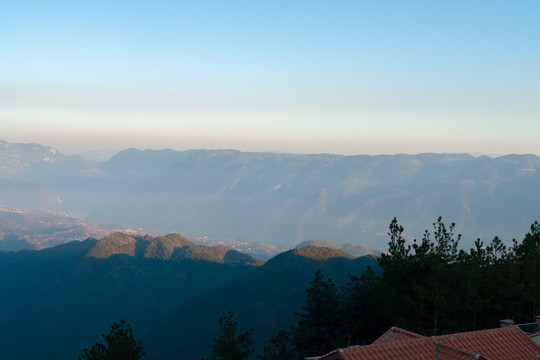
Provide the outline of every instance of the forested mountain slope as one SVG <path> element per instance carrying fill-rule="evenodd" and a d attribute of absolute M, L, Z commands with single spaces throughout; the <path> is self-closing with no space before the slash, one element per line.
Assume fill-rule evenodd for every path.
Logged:
<path fill-rule="evenodd" d="M 295 319 L 294 313 L 301 309 L 307 287 L 315 271 L 320 268 L 340 282 L 346 281 L 349 274 L 360 274 L 367 264 L 377 267 L 375 257 L 356 258 L 334 249 L 308 247 L 283 253 L 265 264 L 249 256 L 227 248 L 199 246 L 178 234 L 155 237 L 147 236 L 132 236 L 122 233 L 116 233 L 100 240 L 90 239 L 81 242 L 77 241 L 38 251 L 0 252 L 0 345 L 3 359 L 72 359 L 81 354 L 83 348 L 93 345 L 115 320 L 125 319 L 131 323 L 137 334 L 142 339 L 149 358 L 169 358 L 200 359 L 200 354 L 207 353 L 209 343 L 217 331 L 217 319 L 231 310 L 238 312 L 239 319 L 256 330 L 258 347 L 262 347 L 278 328 L 286 326 Z M 27 345 L 32 338 L 32 346 Z"/>
<path fill-rule="evenodd" d="M 72 359 L 81 354 L 83 348 L 93 344 L 112 322 L 124 318 L 131 322 L 136 329 L 143 331 L 160 318 L 180 307 L 189 300 L 210 292 L 256 269 L 259 262 L 248 256 L 229 249 L 199 247 L 177 234 L 154 238 L 150 237 L 132 237 L 125 234 L 117 233 L 100 240 L 90 239 L 80 242 L 74 242 L 39 251 L 0 252 L 0 287 L 2 294 L 0 298 L 0 347 L 2 351 L 2 359 Z M 177 251 L 185 248 L 197 249 L 194 253 Z M 28 346 L 28 340 L 32 338 L 32 346 Z"/>
<path fill-rule="evenodd" d="M 218 319 L 226 314 L 229 310 L 233 312 L 242 329 L 254 329 L 255 350 L 259 353 L 269 344 L 271 338 L 279 329 L 286 328 L 297 321 L 296 312 L 301 311 L 305 298 L 305 293 L 316 271 L 320 270 L 338 284 L 343 285 L 349 281 L 349 275 L 361 275 L 368 264 L 373 269 L 379 269 L 375 256 L 368 256 L 355 258 L 338 250 L 309 246 L 304 248 L 291 250 L 275 257 L 258 269 L 223 287 L 190 302 L 169 316 L 160 320 L 146 335 L 149 359 L 199 359 L 210 354 L 209 345 L 212 339 L 219 336 Z"/>

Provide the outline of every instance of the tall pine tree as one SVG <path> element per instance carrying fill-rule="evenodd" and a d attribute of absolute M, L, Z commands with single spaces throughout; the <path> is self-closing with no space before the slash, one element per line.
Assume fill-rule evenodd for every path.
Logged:
<path fill-rule="evenodd" d="M 105 340 L 105 344 L 97 343 L 90 349 L 85 348 L 82 355 L 78 360 L 115 360 L 119 359 L 128 360 L 137 360 L 142 358 L 145 353 L 144 353 L 141 340 L 136 340 L 134 339 L 132 327 L 125 320 L 121 320 L 120 323 L 114 322 L 108 335 L 102 334 L 102 338 Z"/>
<path fill-rule="evenodd" d="M 293 343 L 295 347 L 302 356 L 309 356 L 322 355 L 342 345 L 341 330 L 340 301 L 340 297 L 334 282 L 330 279 L 325 281 L 320 270 L 315 273 L 314 280 L 310 283 L 311 287 L 307 291 L 305 304 L 303 307 L 303 312 L 299 314 L 299 318 L 298 325 L 292 327 L 293 339 Z"/>
<path fill-rule="evenodd" d="M 253 352 L 252 347 L 254 343 L 252 339 L 253 329 L 237 335 L 237 323 L 233 319 L 233 315 L 230 310 L 227 315 L 219 319 L 219 325 L 223 333 L 223 334 L 214 340 L 212 345 L 210 346 L 214 354 L 209 360 L 240 360 L 247 359 Z"/>
<path fill-rule="evenodd" d="M 350 276 L 350 280 L 347 286 L 343 290 L 343 302 L 342 306 L 344 333 L 347 339 L 347 345 L 352 345 L 369 344 L 385 329 L 380 320 L 380 311 L 379 307 L 380 301 L 380 278 L 376 276 L 373 270 L 368 266 L 365 271 L 360 277 L 354 276 Z"/>

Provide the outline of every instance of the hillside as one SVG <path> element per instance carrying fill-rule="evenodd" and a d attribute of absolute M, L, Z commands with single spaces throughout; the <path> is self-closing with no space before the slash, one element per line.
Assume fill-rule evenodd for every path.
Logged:
<path fill-rule="evenodd" d="M 212 249 L 196 245 L 177 234 L 158 237 L 145 236 L 140 237 L 116 233 L 100 240 L 92 239 L 73 242 L 38 251 L 0 252 L 0 286 L 3 295 L 0 299 L 0 344 L 3 360 L 36 358 L 62 360 L 76 358 L 84 348 L 94 344 L 113 322 L 123 318 L 131 323 L 137 336 L 142 338 L 149 359 L 169 358 L 198 359 L 208 351 L 208 344 L 218 331 L 216 320 L 230 310 L 234 311 L 242 325 L 255 328 L 258 349 L 262 347 L 277 330 L 295 321 L 295 311 L 300 310 L 304 300 L 305 291 L 315 272 L 319 268 L 339 283 L 346 283 L 348 275 L 361 273 L 367 264 L 377 269 L 376 259 L 371 257 L 353 259 L 334 249 L 317 248 L 292 250 L 277 256 L 263 265 L 246 255 L 220 247 Z M 185 256 L 174 257 L 177 249 L 196 249 L 196 255 L 188 251 Z M 32 347 L 27 346 L 28 338 L 32 338 Z"/>
<path fill-rule="evenodd" d="M 126 255 L 131 257 L 164 260 L 178 261 L 187 260 L 213 262 L 229 264 L 256 265 L 261 265 L 262 261 L 255 259 L 250 256 L 224 246 L 220 246 L 210 247 L 196 244 L 179 234 L 170 234 L 163 236 L 154 237 L 149 235 L 141 236 L 132 236 L 120 232 L 116 232 L 100 240 L 87 252 L 86 256 L 96 258 L 106 259 L 116 255 Z"/>
<path fill-rule="evenodd" d="M 345 253 L 352 256 L 357 257 L 369 255 L 381 256 L 381 251 L 379 250 L 370 248 L 366 246 L 358 244 L 350 244 L 340 245 L 330 241 L 326 240 L 312 240 L 308 241 L 304 241 L 295 247 L 299 249 L 309 246 L 322 247 L 336 249 L 340 250 Z"/>
<path fill-rule="evenodd" d="M 257 269 L 258 262 L 247 256 L 228 249 L 203 249 L 177 234 L 154 238 L 150 237 L 134 238 L 120 232 L 100 240 L 90 239 L 81 242 L 77 241 L 38 251 L 0 252 L 0 286 L 2 293 L 0 300 L 0 346 L 2 350 L 2 359 L 72 359 L 79 355 L 84 347 L 92 345 L 111 324 L 121 318 L 128 319 L 139 333 L 143 332 L 159 319 L 167 316 L 190 300 L 209 293 Z M 181 256 L 167 260 L 178 246 L 198 248 L 201 254 L 212 254 L 214 258 L 207 256 Z M 32 346 L 28 348 L 28 338 L 32 338 Z M 133 254 L 132 249 L 142 250 Z"/>
<path fill-rule="evenodd" d="M 140 229 L 133 229 L 105 224 L 90 223 L 81 218 L 67 213 L 47 210 L 13 209 L 0 207 L 0 250 L 7 251 L 17 251 L 23 249 L 41 249 L 73 241 L 79 241 L 89 238 L 102 238 L 117 232 L 121 232 L 132 235 L 140 235 L 148 233 Z M 219 249 L 225 248 L 266 260 L 285 250 L 269 244 L 259 243 L 229 239 L 198 238 L 188 242 L 192 245 L 198 244 L 210 248 L 215 248 L 215 254 L 205 254 L 217 259 L 223 256 Z M 164 237 L 157 237 L 147 251 L 156 254 L 166 251 L 170 251 L 171 241 L 171 234 Z M 206 252 L 198 250 L 201 256 Z M 176 258 L 181 254 L 175 254 Z"/>
<path fill-rule="evenodd" d="M 313 278 L 315 272 L 319 269 L 339 285 L 347 284 L 350 275 L 360 275 L 365 269 L 367 264 L 378 271 L 378 264 L 376 258 L 372 256 L 354 258 L 335 249 L 311 247 L 300 249 L 294 249 L 281 254 L 268 261 L 265 265 L 218 289 L 211 293 L 191 301 L 166 318 L 162 318 L 145 336 L 150 359 L 197 359 L 210 355 L 208 346 L 213 338 L 221 334 L 216 326 L 220 317 L 230 310 L 234 313 L 241 329 L 254 329 L 255 348 L 260 351 L 280 329 L 284 329 L 298 320 L 295 313 L 301 311 L 305 298 L 305 292 Z M 188 326 L 181 326 L 177 324 L 191 324 Z"/>

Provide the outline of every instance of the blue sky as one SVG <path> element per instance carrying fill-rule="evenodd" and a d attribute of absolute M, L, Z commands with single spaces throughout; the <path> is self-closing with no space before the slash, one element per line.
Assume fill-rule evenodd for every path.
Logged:
<path fill-rule="evenodd" d="M 434 1 L 178 1 L 0 1 L 0 139 L 16 142 L 39 142 L 69 153 L 98 149 L 147 148 L 235 148 L 243 150 L 359 154 L 439 152 L 504 153 L 540 153 L 540 1 Z"/>

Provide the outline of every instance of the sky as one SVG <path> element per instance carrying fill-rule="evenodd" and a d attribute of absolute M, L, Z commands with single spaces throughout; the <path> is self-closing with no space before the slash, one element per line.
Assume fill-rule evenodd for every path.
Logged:
<path fill-rule="evenodd" d="M 66 154 L 95 150 L 119 150 L 130 147 L 145 149 L 233 148 L 246 151 L 271 151 L 305 153 L 378 154 L 438 152 L 485 154 L 540 153 L 540 0 L 369 1 L 365 0 L 212 1 L 202 0 L 57 1 L 0 0 L 0 140 L 12 142 L 34 142 L 55 147 Z"/>

